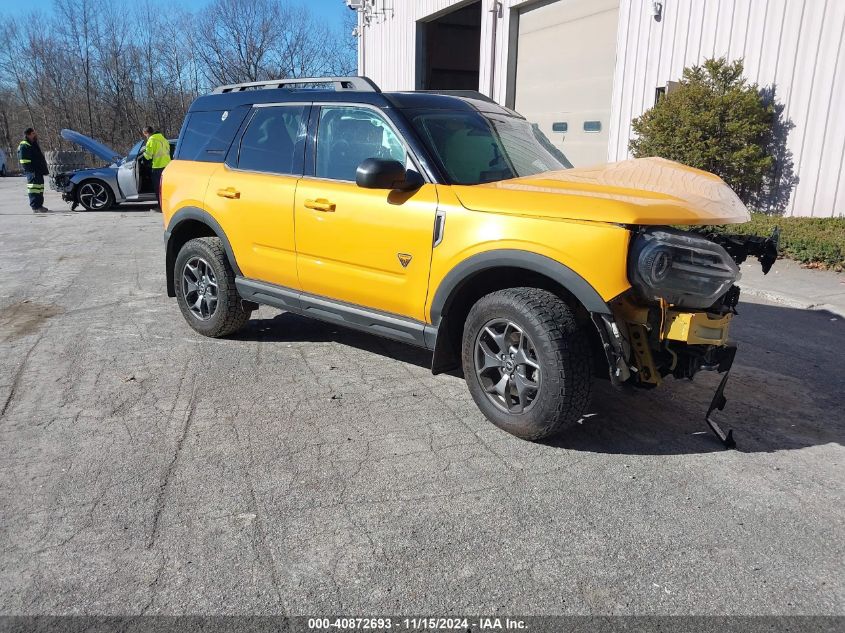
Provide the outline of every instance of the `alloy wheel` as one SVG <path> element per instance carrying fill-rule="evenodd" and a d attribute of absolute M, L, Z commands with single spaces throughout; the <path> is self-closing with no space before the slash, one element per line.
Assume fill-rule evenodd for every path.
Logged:
<path fill-rule="evenodd" d="M 88 209 L 98 210 L 103 208 L 109 203 L 109 194 L 104 184 L 94 182 L 89 182 L 82 185 L 79 191 L 78 198 L 80 203 Z"/>
<path fill-rule="evenodd" d="M 488 322 L 480 331 L 476 338 L 474 353 L 476 376 L 488 398 L 500 409 L 511 414 L 523 413 L 532 407 L 538 395 L 541 384 L 541 375 L 539 361 L 534 344 L 522 328 L 513 322 L 505 319 L 496 319 Z"/>
<path fill-rule="evenodd" d="M 205 321 L 211 318 L 216 311 L 218 300 L 218 286 L 213 269 L 203 258 L 193 257 L 187 261 L 183 269 L 182 278 L 182 290 L 185 303 L 193 315 L 200 320 Z"/>

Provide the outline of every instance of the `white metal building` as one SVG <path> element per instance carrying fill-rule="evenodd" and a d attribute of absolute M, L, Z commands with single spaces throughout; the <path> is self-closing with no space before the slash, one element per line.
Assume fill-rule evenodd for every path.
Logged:
<path fill-rule="evenodd" d="M 372 78 L 384 90 L 435 89 L 477 89 L 535 121 L 576 166 L 627 158 L 632 119 L 654 105 L 658 92 L 681 77 L 682 69 L 711 57 L 744 58 L 746 77 L 761 87 L 774 86 L 777 102 L 784 104 L 783 116 L 794 124 L 787 141 L 798 181 L 785 213 L 829 217 L 845 213 L 845 0 L 491 0 L 352 0 L 367 9 L 359 15 L 359 72 Z"/>

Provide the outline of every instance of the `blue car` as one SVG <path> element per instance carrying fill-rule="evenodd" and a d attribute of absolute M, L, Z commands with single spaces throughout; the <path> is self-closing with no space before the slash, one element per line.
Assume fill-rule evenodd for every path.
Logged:
<path fill-rule="evenodd" d="M 69 129 L 63 129 L 60 136 L 89 152 L 108 165 L 102 167 L 88 168 L 52 174 L 51 183 L 53 188 L 61 193 L 64 200 L 74 207 L 81 204 L 86 210 L 99 211 L 110 209 L 116 204 L 127 202 L 151 202 L 156 200 L 156 193 L 153 189 L 150 164 L 142 158 L 146 141 L 140 140 L 123 156 L 111 148 L 89 137 Z M 170 141 L 172 157 L 176 143 L 175 139 Z"/>

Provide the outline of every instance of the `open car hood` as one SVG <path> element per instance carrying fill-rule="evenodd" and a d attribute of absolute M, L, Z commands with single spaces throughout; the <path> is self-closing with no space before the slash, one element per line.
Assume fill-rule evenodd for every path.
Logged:
<path fill-rule="evenodd" d="M 546 172 L 531 176 L 472 186 L 453 186 L 454 191 L 463 206 L 472 210 L 539 217 L 647 225 L 697 225 L 742 223 L 750 220 L 750 213 L 730 187 L 713 174 L 660 158 L 642 158 L 597 166 Z"/>
<path fill-rule="evenodd" d="M 61 129 L 61 136 L 65 139 L 92 153 L 96 157 L 108 162 L 113 163 L 118 161 L 124 156 L 111 148 L 93 139 L 78 132 L 68 129 Z"/>

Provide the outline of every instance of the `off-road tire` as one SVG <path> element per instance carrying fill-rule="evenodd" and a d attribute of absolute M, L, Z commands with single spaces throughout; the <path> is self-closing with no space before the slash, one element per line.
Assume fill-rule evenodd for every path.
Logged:
<path fill-rule="evenodd" d="M 81 151 L 47 151 L 45 154 L 45 160 L 48 165 L 49 175 L 55 176 L 61 173 L 67 173 L 88 167 L 88 153 Z"/>
<path fill-rule="evenodd" d="M 500 428 L 520 438 L 535 441 L 547 438 L 578 422 L 589 404 L 592 386 L 593 362 L 588 335 L 576 320 L 572 311 L 566 303 L 550 292 L 536 288 L 522 287 L 497 291 L 480 298 L 471 309 L 465 322 L 462 344 L 462 360 L 464 373 L 471 395 L 480 409 L 491 422 Z M 496 318 L 511 321 L 527 334 L 534 346 L 540 370 L 539 388 L 531 406 L 521 413 L 509 413 L 497 407 L 483 387 L 476 371 L 476 344 L 482 328 Z"/>
<path fill-rule="evenodd" d="M 55 177 L 62 174 L 66 174 L 74 172 L 84 168 L 80 166 L 72 164 L 58 163 L 60 164 L 52 163 L 48 163 L 48 169 L 50 177 Z"/>
<path fill-rule="evenodd" d="M 174 281 L 178 303 L 184 318 L 195 331 L 208 337 L 217 338 L 228 336 L 242 329 L 250 319 L 252 310 L 241 299 L 236 289 L 234 272 L 230 265 L 221 240 L 215 237 L 204 237 L 190 240 L 180 250 L 174 265 Z M 202 258 L 212 268 L 217 284 L 217 305 L 212 315 L 206 320 L 201 320 L 189 308 L 183 287 L 183 273 L 186 263 L 194 257 Z"/>

